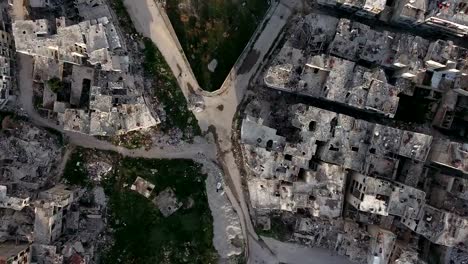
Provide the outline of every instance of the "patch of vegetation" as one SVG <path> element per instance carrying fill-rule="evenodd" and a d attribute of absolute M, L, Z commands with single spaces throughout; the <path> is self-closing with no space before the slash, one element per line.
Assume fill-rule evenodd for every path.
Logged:
<path fill-rule="evenodd" d="M 155 95 L 161 103 L 163 103 L 166 114 L 166 121 L 160 125 L 161 129 L 166 132 L 175 127 L 181 129 L 184 133 L 184 139 L 189 139 L 193 136 L 202 134 L 197 122 L 192 112 L 188 110 L 186 100 L 173 74 L 159 50 L 149 38 L 143 38 L 139 34 L 136 39 L 142 38 L 144 44 L 144 62 L 143 66 L 147 75 L 154 79 L 154 89 Z M 133 34 L 138 34 L 122 0 L 111 0 L 111 6 L 116 13 L 119 20 L 119 23 L 125 32 Z"/>
<path fill-rule="evenodd" d="M 166 122 L 161 123 L 161 127 L 164 132 L 168 131 L 172 128 L 177 127 L 185 132 L 188 128 L 193 135 L 200 135 L 201 132 L 196 119 L 192 112 L 187 107 L 187 102 L 182 91 L 179 87 L 177 81 L 161 53 L 150 38 L 143 38 L 145 48 L 144 53 L 145 57 L 144 68 L 147 73 L 155 78 L 154 89 L 155 94 L 159 101 L 163 103 L 166 114 Z"/>
<path fill-rule="evenodd" d="M 48 86 L 51 90 L 52 92 L 57 93 L 61 91 L 64 87 L 64 85 L 62 81 L 57 77 L 53 77 L 47 81 Z"/>
<path fill-rule="evenodd" d="M 268 0 L 253 0 L 247 1 L 227 0 L 223 1 L 213 0 L 195 0 L 191 1 L 173 0 L 166 0 L 166 10 L 183 49 L 191 65 L 193 71 L 202 88 L 210 92 L 219 89 L 232 67 L 243 50 L 257 27 L 263 18 L 268 6 Z M 213 73 L 208 70 L 207 66 L 214 59 L 218 60 L 218 65 Z"/>
<path fill-rule="evenodd" d="M 109 204 L 111 212 L 110 225 L 113 231 L 114 242 L 110 248 L 106 250 L 102 259 L 102 263 L 172 263 L 198 263 L 202 264 L 217 263 L 217 255 L 212 243 L 213 235 L 212 217 L 208 206 L 204 180 L 206 175 L 201 174 L 199 165 L 190 160 L 155 160 L 123 158 L 118 162 L 111 176 L 105 180 L 105 191 L 110 197 Z M 169 187 L 173 189 L 179 201 L 185 205 L 166 219 L 152 202 L 129 188 L 138 175 L 139 176 L 155 184 L 152 196 Z"/>
<path fill-rule="evenodd" d="M 136 30 L 130 17 L 122 0 L 111 0 L 110 3 L 118 18 L 120 23 L 121 28 L 122 26 L 124 30 L 129 33 L 136 33 Z"/>
<path fill-rule="evenodd" d="M 63 134 L 59 131 L 52 128 L 46 127 L 43 128 L 49 133 L 57 137 L 59 143 L 62 147 L 64 145 L 64 141 Z"/>
<path fill-rule="evenodd" d="M 269 230 L 257 229 L 256 231 L 259 236 L 262 236 L 271 237 L 281 241 L 285 241 L 289 239 L 294 232 L 294 226 L 293 226 L 289 223 L 285 222 L 281 216 L 272 215 L 270 219 L 271 221 L 271 229 Z"/>
<path fill-rule="evenodd" d="M 86 152 L 81 148 L 76 148 L 72 153 L 64 169 L 63 178 L 67 184 L 83 186 L 85 187 L 91 184 L 90 180 L 88 176 L 88 172 L 85 166 L 85 160 Z"/>
<path fill-rule="evenodd" d="M 115 145 L 122 146 L 128 149 L 136 149 L 144 147 L 147 149 L 151 148 L 152 142 L 151 135 L 148 133 L 144 133 L 140 131 L 132 131 L 122 135 L 116 136 L 111 139 L 111 142 Z"/>
<path fill-rule="evenodd" d="M 40 95 L 36 93 L 34 93 L 33 96 L 33 104 L 35 109 L 38 109 L 42 107 L 43 103 L 43 97 Z"/>

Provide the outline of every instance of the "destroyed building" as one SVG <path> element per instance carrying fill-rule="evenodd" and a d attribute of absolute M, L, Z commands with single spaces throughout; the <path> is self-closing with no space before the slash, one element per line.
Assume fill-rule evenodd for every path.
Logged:
<path fill-rule="evenodd" d="M 92 65 L 99 65 L 103 71 L 128 71 L 128 57 L 119 55 L 115 52 L 121 50 L 122 46 L 120 38 L 115 29 L 113 23 L 109 21 L 107 17 L 103 17 L 96 20 L 86 21 L 73 25 L 66 25 L 66 21 L 64 17 L 56 19 L 54 25 L 45 19 L 31 20 L 18 20 L 13 23 L 13 34 L 15 41 L 16 51 L 24 54 L 58 60 L 60 62 L 81 65 L 87 62 Z"/>
<path fill-rule="evenodd" d="M 467 197 L 466 168 L 467 154 L 466 144 L 452 141 L 456 138 L 466 137 L 468 130 L 468 51 L 461 42 L 452 37 L 440 36 L 446 40 L 422 37 L 415 31 L 373 24 L 373 20 L 387 21 L 401 2 L 407 3 L 407 16 L 420 6 L 424 11 L 412 14 L 422 20 L 412 25 L 430 28 L 442 20 L 461 23 L 467 3 L 463 1 L 340 1 L 316 1 L 322 6 L 311 5 L 320 10 L 299 18 L 288 30 L 259 76 L 258 95 L 253 95 L 245 109 L 240 133 L 251 208 L 257 224 L 265 229 L 274 231 L 279 221 L 294 232 L 288 239 L 313 247 L 323 247 L 331 249 L 357 263 L 423 263 L 428 260 L 427 247 L 453 247 L 458 252 L 455 257 L 461 260 L 466 252 L 468 210 L 466 206 Z M 323 207 L 324 193 L 311 191 L 323 185 L 314 179 L 327 178 L 330 183 L 337 179 L 328 175 L 343 175 L 344 183 L 334 190 L 343 190 L 332 200 L 341 202 L 340 211 Z M 444 22 L 453 34 L 458 29 Z M 308 198 L 303 197 L 302 186 L 306 187 Z M 458 12 L 460 16 L 449 18 L 450 13 Z M 358 19 L 354 15 L 367 17 Z"/>
<path fill-rule="evenodd" d="M 277 136 L 275 130 L 255 122 L 253 117 L 244 120 L 241 133 L 242 141 L 246 149 L 252 156 L 247 157 L 247 165 L 258 178 L 249 181 L 249 189 L 254 208 L 261 210 L 278 210 L 295 211 L 300 208 L 309 210 L 313 215 L 334 218 L 340 216 L 343 202 L 343 190 L 346 179 L 344 170 L 335 165 L 322 163 L 311 164 L 310 160 L 314 154 L 313 145 L 308 143 L 296 144 L 285 142 L 285 138 Z"/>
<path fill-rule="evenodd" d="M 468 144 L 466 143 L 452 142 L 448 140 L 444 139 L 439 139 L 434 142 L 433 147 L 431 151 L 430 158 L 432 162 L 439 165 L 457 170 L 465 174 L 468 174 Z"/>
<path fill-rule="evenodd" d="M 140 194 L 147 198 L 149 198 L 155 186 L 155 185 L 144 179 L 140 177 L 137 177 L 134 182 L 131 186 L 131 190 L 135 191 Z"/>
<path fill-rule="evenodd" d="M 451 247 L 457 246 L 465 250 L 467 249 L 466 241 L 468 240 L 468 218 L 459 216 L 453 213 L 438 209 L 427 204 L 424 204 L 417 214 L 411 213 L 405 214 L 402 220 L 402 223 L 412 230 L 428 239 L 433 243 Z"/>
<path fill-rule="evenodd" d="M 322 5 L 325 5 L 342 9 L 359 16 L 363 16 L 372 17 L 380 14 L 384 10 L 386 5 L 386 1 L 382 0 L 319 0 L 316 2 Z"/>
<path fill-rule="evenodd" d="M 27 243 L 16 243 L 12 241 L 0 243 L 0 263 L 17 264 L 29 264 L 31 260 L 30 245 Z"/>
<path fill-rule="evenodd" d="M 39 109 L 43 116 L 57 121 L 64 130 L 82 133 L 97 136 L 110 136 L 123 134 L 131 131 L 150 128 L 160 123 L 159 117 L 147 107 L 140 91 L 136 87 L 134 76 L 128 75 L 129 58 L 126 52 L 125 44 L 121 37 L 118 28 L 105 16 L 96 18 L 100 13 L 105 14 L 109 12 L 107 5 L 100 3 L 93 3 L 85 1 L 77 1 L 78 9 L 82 11 L 94 5 L 103 7 L 88 14 L 90 19 L 73 25 L 67 25 L 67 20 L 63 17 L 56 19 L 54 24 L 45 19 L 18 21 L 14 22 L 13 29 L 17 51 L 34 57 L 33 78 L 42 102 Z"/>
<path fill-rule="evenodd" d="M 14 68 L 15 58 L 14 43 L 13 38 L 7 31 L 0 30 L 0 36 L 1 34 L 0 43 L 0 110 L 4 107 L 13 95 L 14 79 L 15 72 Z"/>
<path fill-rule="evenodd" d="M 7 208 L 19 211 L 23 209 L 25 207 L 29 205 L 29 197 L 23 198 L 8 196 L 7 193 L 7 187 L 2 185 L 0 185 L 0 208 Z"/>
<path fill-rule="evenodd" d="M 366 228 L 371 238 L 370 243 L 370 251 L 368 255 L 367 263 L 376 263 L 385 264 L 390 263 L 390 257 L 393 252 L 397 237 L 393 232 L 384 229 L 373 225 L 371 225 Z"/>
<path fill-rule="evenodd" d="M 64 130 L 78 132 L 93 135 L 105 136 L 123 134 L 132 131 L 152 127 L 160 123 L 160 119 L 155 119 L 144 102 L 139 98 L 141 102 L 133 103 L 129 103 L 115 104 L 116 97 L 112 95 L 113 90 L 111 88 L 105 89 L 95 86 L 91 86 L 89 106 L 89 110 L 68 108 L 60 108 L 60 102 L 55 102 L 54 109 L 57 111 L 59 123 L 63 125 Z"/>
<path fill-rule="evenodd" d="M 145 103 L 142 95 L 128 83 L 132 80 L 110 81 L 115 79 L 119 80 L 119 76 L 99 77 L 100 73 L 93 68 L 76 65 L 70 66 L 71 74 L 64 76 L 63 67 L 58 66 L 58 70 L 52 69 L 40 60 L 35 60 L 35 76 L 44 76 L 39 78 L 40 82 L 46 78 L 59 77 L 62 81 L 62 89 L 56 92 L 52 92 L 49 82 L 44 82 L 43 111 L 47 111 L 49 116 L 58 120 L 58 124 L 63 126 L 64 130 L 78 132 L 91 135 L 108 136 L 122 134 L 132 131 L 152 127 L 160 123 L 159 117 L 154 117 Z"/>
<path fill-rule="evenodd" d="M 424 190 L 418 188 L 425 179 L 428 171 L 424 169 L 425 164 L 435 164 L 434 151 L 438 149 L 439 139 L 433 140 L 432 136 L 377 124 L 303 104 L 292 105 L 284 113 L 285 123 L 277 123 L 272 104 L 253 101 L 247 106 L 241 129 L 241 139 L 246 166 L 249 177 L 247 183 L 251 205 L 260 224 L 267 228 L 272 226 L 267 215 L 273 212 L 288 212 L 301 215 L 296 222 L 294 238 L 309 245 L 326 247 L 333 249 L 359 263 L 387 263 L 398 258 L 393 253 L 398 234 L 388 230 L 394 225 L 406 226 L 410 230 L 436 244 L 461 247 L 460 243 L 465 237 L 464 217 L 447 211 L 448 206 L 442 206 L 438 209 L 430 204 Z M 348 241 L 356 240 L 341 233 L 347 228 L 337 229 L 335 234 L 325 231 L 329 225 L 336 225 L 344 211 L 348 211 L 345 217 L 354 217 L 357 210 L 357 221 L 371 225 L 364 228 L 367 238 L 361 237 L 361 244 L 352 246 Z M 440 233 L 429 233 L 421 222 L 422 216 L 429 207 L 442 212 L 446 219 L 451 219 Z M 458 180 L 452 180 L 449 190 L 455 196 L 464 198 L 464 183 Z M 409 260 L 419 261 L 417 254 L 400 255 L 400 261 Z M 457 231 L 460 235 L 452 235 L 450 239 L 447 234 L 453 230 L 455 222 L 459 224 Z M 330 246 L 335 239 L 342 242 L 343 248 Z M 442 148 L 437 153 L 451 153 Z M 325 232 L 318 237 L 311 232 Z M 331 202 L 340 206 L 330 207 Z M 304 219 L 304 212 L 311 217 Z M 384 217 L 374 219 L 374 215 Z M 325 183 L 328 188 L 321 188 Z"/>
<path fill-rule="evenodd" d="M 419 26 L 422 28 L 427 28 L 462 37 L 468 35 L 468 17 L 467 13 L 468 3 L 464 0 L 437 1 L 435 0 L 398 0 L 394 2 L 392 21 L 410 26 Z"/>
<path fill-rule="evenodd" d="M 53 174 L 59 162 L 62 151 L 58 139 L 50 134 L 44 129 L 39 128 L 20 120 L 16 120 L 10 117 L 7 117 L 2 121 L 3 129 L 0 133 L 0 181 L 9 192 L 8 196 L 19 197 L 25 198 L 29 196 L 44 185 Z"/>
<path fill-rule="evenodd" d="M 71 211 L 71 207 L 74 197 L 73 192 L 66 186 L 61 184 L 39 194 L 39 199 L 35 205 L 34 239 L 35 243 L 46 244 L 50 244 L 60 236 L 64 230 L 64 226 L 67 217 L 67 213 Z"/>
<path fill-rule="evenodd" d="M 413 210 L 419 208 L 424 204 L 426 195 L 423 191 L 398 183 L 393 183 L 388 181 L 362 175 L 363 174 L 353 173 L 347 196 L 347 202 L 357 209 L 361 211 L 382 215 L 390 215 L 403 216 L 406 210 Z"/>
<path fill-rule="evenodd" d="M 435 107 L 430 108 L 434 119 L 433 124 L 450 130 L 454 116 L 464 114 L 460 107 L 467 94 L 466 80 L 468 75 L 467 65 L 468 51 L 448 41 L 439 40 L 432 42 L 418 36 L 408 34 L 377 30 L 367 25 L 346 19 L 338 19 L 324 15 L 308 15 L 297 25 L 265 71 L 263 80 L 265 85 L 271 88 L 330 101 L 371 112 L 377 112 L 392 118 L 396 115 L 402 95 L 432 100 Z M 319 45 L 310 38 L 305 37 L 305 32 L 311 33 L 316 31 L 320 32 Z M 309 49 L 314 44 L 317 48 Z M 331 22 L 326 24 L 319 20 Z"/>
<path fill-rule="evenodd" d="M 59 184 L 52 188 L 40 193 L 35 203 L 35 214 L 33 238 L 33 243 L 31 246 L 31 263 L 45 264 L 56 263 L 76 263 L 95 263 L 96 259 L 96 252 L 105 240 L 102 234 L 105 227 L 105 214 L 107 200 L 102 187 L 95 187 L 91 189 L 71 189 L 65 185 Z"/>

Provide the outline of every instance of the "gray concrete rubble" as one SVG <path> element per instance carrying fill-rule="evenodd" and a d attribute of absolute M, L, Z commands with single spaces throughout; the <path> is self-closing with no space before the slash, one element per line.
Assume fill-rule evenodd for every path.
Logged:
<path fill-rule="evenodd" d="M 466 252 L 468 211 L 466 207 L 467 191 L 465 183 L 461 176 L 455 177 L 453 170 L 461 175 L 466 174 L 464 144 L 452 141 L 437 134 L 419 133 L 409 126 L 404 129 L 360 119 L 358 114 L 347 115 L 345 106 L 329 107 L 342 110 L 336 112 L 300 103 L 289 103 L 304 100 L 282 93 L 267 95 L 269 87 L 294 93 L 309 92 L 320 99 L 348 104 L 365 112 L 366 100 L 341 100 L 349 97 L 342 91 L 347 84 L 358 88 L 351 93 L 358 94 L 364 86 L 365 98 L 386 95 L 375 101 L 393 101 L 383 91 L 383 87 L 373 90 L 372 86 L 388 83 L 386 73 L 382 70 L 372 71 L 344 60 L 360 56 L 359 52 L 344 53 L 335 59 L 320 55 L 312 55 L 305 67 L 316 65 L 304 74 L 319 74 L 329 62 L 333 62 L 327 77 L 302 86 L 303 82 L 272 75 L 276 70 L 286 70 L 290 77 L 301 72 L 286 64 L 298 65 L 304 56 L 297 50 L 299 37 L 295 34 L 293 39 L 278 49 L 279 55 L 271 60 L 273 65 L 266 69 L 263 78 L 266 88 L 259 88 L 261 94 L 250 99 L 243 112 L 240 133 L 240 141 L 247 178 L 247 188 L 250 206 L 257 228 L 288 240 L 310 246 L 332 250 L 356 263 L 422 263 L 429 257 L 424 253 L 416 253 L 422 240 L 431 247 L 444 248 L 455 248 L 460 252 Z M 358 29 L 363 25 L 345 25 L 355 34 L 368 29 Z M 407 87 L 399 91 L 409 97 L 418 92 Z M 390 85 L 397 87 L 406 86 L 398 76 L 400 81 Z M 347 68 L 351 70 L 349 80 L 343 80 Z M 443 63 L 448 63 L 434 54 L 432 58 Z M 354 35 L 350 41 L 366 41 Z M 413 237 L 408 241 L 401 241 L 402 236 Z M 324 89 L 309 90 L 313 87 L 328 87 Z M 415 49 L 415 56 L 424 56 Z M 464 253 L 453 257 L 463 259 Z M 334 52 L 344 52 L 341 47 Z"/>
<path fill-rule="evenodd" d="M 59 141 L 56 137 L 52 136 L 45 130 L 31 125 L 25 122 L 7 117 L 3 120 L 2 127 L 2 132 L 0 132 L 0 173 L 1 181 L 6 187 L 8 191 L 8 196 L 13 197 L 27 198 L 36 190 L 44 186 L 49 179 L 56 171 L 62 152 Z M 11 186 L 15 186 L 14 190 Z"/>
<path fill-rule="evenodd" d="M 85 164 L 87 172 L 88 172 L 89 178 L 96 182 L 100 182 L 112 169 L 112 165 L 106 162 L 102 161 L 98 161 L 94 162 L 89 162 Z"/>
<path fill-rule="evenodd" d="M 177 211 L 183 204 L 182 202 L 178 202 L 176 196 L 174 192 L 171 188 L 166 188 L 166 189 L 162 191 L 153 199 L 153 203 L 157 206 L 161 213 L 164 217 L 167 217 L 171 215 Z"/>
<path fill-rule="evenodd" d="M 102 187 L 97 187 L 87 190 L 82 189 L 70 188 L 64 185 L 58 185 L 40 193 L 36 202 L 34 230 L 34 242 L 31 246 L 32 250 L 31 258 L 34 263 L 42 263 L 46 264 L 55 263 L 63 263 L 63 261 L 82 263 L 95 263 L 97 250 L 109 240 L 104 234 L 106 222 L 106 216 L 107 200 Z"/>
<path fill-rule="evenodd" d="M 132 131 L 146 129 L 156 126 L 161 122 L 158 116 L 154 116 L 153 114 L 145 103 L 141 93 L 137 92 L 131 83 L 133 78 L 129 77 L 123 81 L 115 82 L 112 80 L 122 78 L 117 74 L 107 74 L 95 81 L 96 74 L 93 68 L 78 66 L 72 66 L 72 76 L 67 78 L 71 81 L 70 99 L 66 101 L 62 101 L 56 100 L 52 111 L 48 110 L 57 117 L 59 124 L 63 126 L 64 130 L 78 132 L 95 136 L 107 136 L 120 135 Z M 90 81 L 90 86 L 84 86 L 85 81 Z M 89 109 L 84 102 L 89 102 Z M 77 105 L 80 109 L 71 107 Z"/>
<path fill-rule="evenodd" d="M 426 191 L 413 187 L 420 185 L 416 183 L 410 186 L 395 180 L 402 179 L 397 170 L 401 161 L 407 164 L 402 167 L 422 175 L 422 170 L 412 168 L 414 162 L 424 163 L 455 164 L 444 160 L 444 156 L 452 154 L 444 148 L 457 147 L 461 150 L 463 145 L 437 140 L 433 142 L 432 136 L 380 125 L 324 110 L 299 104 L 290 106 L 289 111 L 285 113 L 289 123 L 280 124 L 272 122 L 271 117 L 263 114 L 269 112 L 255 102 L 245 110 L 256 117 L 247 115 L 242 123 L 241 134 L 244 156 L 249 177 L 247 183 L 252 209 L 258 214 L 260 226 L 269 230 L 271 223 L 265 216 L 270 212 L 308 212 L 312 217 L 333 219 L 342 216 L 343 210 L 357 210 L 358 218 L 364 221 L 364 213 L 382 216 L 381 220 L 367 220 L 371 223 L 380 223 L 386 231 L 397 216 L 401 220 L 401 224 L 439 245 L 463 247 L 463 241 L 467 238 L 466 213 L 463 209 L 464 187 L 463 182 L 441 178 L 440 182 L 445 188 L 447 203 L 440 203 L 439 210 L 430 205 L 426 198 Z M 306 220 L 302 220 L 296 224 L 297 231 L 296 239 L 317 243 L 316 238 L 308 237 L 306 227 L 314 225 Z M 384 253 L 377 258 L 387 263 L 391 253 Z M 296 136 L 287 135 L 282 136 L 283 126 L 288 126 L 293 130 L 286 130 Z M 456 227 L 448 223 L 457 223 L 457 232 L 448 234 L 447 229 Z M 369 226 L 365 229 L 370 233 L 381 234 Z M 385 231 L 389 235 L 388 242 L 395 240 L 395 236 Z M 381 246 L 391 251 L 391 243 Z M 460 204 L 459 209 L 452 213 L 456 204 Z M 459 155 L 459 164 L 463 162 L 463 156 Z M 344 196 L 346 182 L 350 182 Z M 459 201 L 455 199 L 451 196 L 458 196 Z M 349 206 L 343 206 L 345 200 Z M 369 263 L 373 262 L 369 256 Z"/>
<path fill-rule="evenodd" d="M 214 162 L 204 157 L 200 157 L 195 160 L 203 165 L 202 171 L 207 174 L 206 187 L 208 202 L 213 218 L 213 231 L 214 235 L 213 240 L 213 244 L 221 258 L 225 259 L 242 253 L 244 245 L 241 243 L 244 239 L 239 218 L 233 207 L 230 203 L 227 197 L 224 189 L 225 185 L 223 178 L 223 172 Z"/>
<path fill-rule="evenodd" d="M 391 21 L 406 26 L 418 26 L 419 29 L 427 29 L 450 34 L 462 37 L 468 35 L 468 19 L 464 7 L 465 2 L 458 0 L 445 1 L 441 3 L 432 1 L 428 2 L 421 0 L 410 1 L 402 0 L 397 0 L 394 5 Z"/>
<path fill-rule="evenodd" d="M 317 3 L 326 7 L 338 9 L 349 14 L 370 19 L 377 17 L 380 20 L 385 22 L 413 28 L 421 31 L 434 32 L 441 34 L 447 34 L 459 37 L 463 37 L 468 35 L 468 17 L 466 16 L 465 3 L 461 0 L 455 0 L 439 2 L 437 1 L 413 0 L 397 0 L 388 5 L 386 1 L 380 0 L 363 0 L 359 1 L 353 0 L 318 0 Z"/>

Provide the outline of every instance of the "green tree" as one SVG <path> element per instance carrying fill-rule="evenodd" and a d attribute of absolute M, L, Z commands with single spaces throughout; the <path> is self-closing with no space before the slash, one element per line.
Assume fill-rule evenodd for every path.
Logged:
<path fill-rule="evenodd" d="M 47 81 L 48 86 L 55 94 L 63 89 L 63 82 L 57 77 L 53 77 Z"/>

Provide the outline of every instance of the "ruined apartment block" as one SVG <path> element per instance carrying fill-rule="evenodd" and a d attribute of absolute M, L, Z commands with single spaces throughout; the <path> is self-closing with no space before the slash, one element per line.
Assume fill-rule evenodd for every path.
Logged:
<path fill-rule="evenodd" d="M 0 110 L 4 107 L 13 96 L 14 77 L 15 73 L 13 66 L 15 62 L 15 58 L 14 43 L 13 38 L 7 31 L 0 30 Z"/>
<path fill-rule="evenodd" d="M 30 55 L 34 57 L 33 77 L 36 82 L 44 86 L 42 100 L 41 112 L 51 119 L 57 120 L 59 125 L 65 130 L 97 136 L 110 136 L 123 134 L 131 131 L 150 128 L 160 123 L 159 117 L 148 109 L 141 94 L 134 86 L 133 77 L 126 74 L 117 75 L 128 71 L 129 59 L 125 53 L 124 44 L 119 35 L 115 26 L 105 17 L 94 18 L 100 14 L 106 14 L 105 8 L 99 12 L 89 13 L 91 20 L 72 25 L 66 25 L 65 18 L 57 18 L 54 25 L 45 19 L 41 19 L 34 21 L 17 21 L 12 25 L 18 52 Z M 53 91 L 50 81 L 55 79 L 59 84 L 59 89 Z M 77 4 L 84 10 L 86 3 L 81 2 Z"/>
<path fill-rule="evenodd" d="M 445 33 L 463 37 L 468 35 L 468 3 L 463 0 L 438 1 L 434 0 L 394 0 L 392 21 L 398 23 L 408 26 L 418 26 L 422 28 L 426 28 L 440 31 Z"/>
<path fill-rule="evenodd" d="M 447 34 L 463 37 L 468 35 L 468 4 L 463 0 L 438 1 L 436 0 L 397 0 L 393 1 L 373 0 L 317 0 L 318 4 L 332 8 L 338 8 L 353 15 L 362 16 L 369 18 L 373 18 L 377 17 L 378 19 L 386 22 L 395 23 L 411 27 L 416 27 L 420 29 L 435 30 Z"/>
<path fill-rule="evenodd" d="M 31 246 L 27 243 L 17 243 L 13 241 L 9 241 L 0 243 L 0 263 L 17 264 L 27 264 L 31 263 Z"/>
<path fill-rule="evenodd" d="M 322 5 L 325 5 L 342 9 L 359 16 L 373 17 L 379 15 L 385 8 L 386 4 L 386 0 L 319 0 L 316 2 Z"/>
<path fill-rule="evenodd" d="M 22 53 L 36 57 L 37 56 L 57 60 L 62 63 L 68 63 L 81 65 L 87 62 L 92 65 L 99 65 L 103 71 L 128 71 L 128 57 L 117 55 L 115 52 L 122 49 L 121 41 L 112 22 L 109 21 L 107 17 L 103 17 L 96 20 L 86 21 L 73 25 L 66 25 L 65 18 L 57 18 L 54 25 L 45 19 L 17 21 L 13 22 L 13 32 L 17 52 Z"/>
<path fill-rule="evenodd" d="M 50 244 L 58 238 L 63 233 L 65 223 L 64 220 L 68 215 L 66 214 L 71 213 L 71 205 L 74 200 L 74 193 L 67 186 L 60 184 L 50 189 L 40 193 L 35 205 L 34 237 L 34 242 L 41 244 Z"/>
<path fill-rule="evenodd" d="M 430 157 L 431 161 L 441 166 L 448 167 L 456 170 L 468 175 L 468 144 L 466 143 L 452 142 L 448 140 L 444 139 L 439 139 L 434 142 Z"/>
<path fill-rule="evenodd" d="M 418 36 L 406 34 L 375 30 L 366 25 L 345 19 L 339 19 L 325 15 L 309 14 L 295 28 L 266 71 L 263 81 L 268 87 L 297 94 L 318 98 L 385 115 L 393 118 L 397 112 L 400 94 L 414 96 L 417 89 L 428 98 L 441 101 L 434 113 L 434 125 L 444 128 L 450 129 L 456 109 L 462 100 L 466 100 L 468 87 L 466 81 L 468 77 L 468 51 L 448 41 L 439 40 L 431 42 Z M 380 66 L 368 68 L 369 64 Z"/>
<path fill-rule="evenodd" d="M 419 183 L 426 179 L 424 164 L 440 164 L 452 168 L 468 160 L 466 156 L 448 151 L 452 144 L 460 152 L 463 145 L 448 141 L 443 145 L 431 136 L 372 123 L 322 109 L 301 104 L 291 105 L 286 113 L 289 124 L 281 124 L 292 129 L 287 131 L 295 135 L 281 135 L 277 129 L 278 125 L 269 120 L 269 103 L 253 102 L 246 109 L 246 116 L 242 123 L 241 136 L 246 164 L 249 173 L 248 188 L 252 208 L 258 217 L 259 224 L 266 228 L 270 227 L 268 215 L 272 212 L 286 211 L 296 213 L 307 211 L 312 218 L 298 218 L 294 237 L 309 244 L 334 249 L 358 263 L 391 263 L 390 259 L 421 261 L 410 245 L 402 245 L 403 249 L 395 252 L 396 234 L 387 229 L 397 222 L 436 244 L 464 249 L 463 241 L 467 239 L 468 229 L 463 211 L 451 212 L 450 205 L 441 205 L 439 209 L 429 204 L 425 191 L 418 189 Z M 356 210 L 370 217 L 374 215 L 386 217 L 382 223 L 386 228 L 379 226 L 353 227 L 340 223 L 344 210 Z M 443 184 L 450 194 L 465 200 L 466 192 L 463 180 L 451 178 Z M 357 236 L 352 236 L 351 228 L 354 232 L 366 234 L 367 239 L 361 236 L 362 244 L 349 245 Z M 326 233 L 327 225 L 338 228 L 336 233 Z M 437 212 L 441 216 L 432 222 L 432 214 Z M 441 155 L 453 157 L 459 162 L 451 161 Z M 330 241 L 335 241 L 343 247 L 332 246 Z M 317 239 L 316 233 L 326 232 Z M 424 222 L 432 223 L 433 229 Z M 447 202 L 453 196 L 446 196 Z"/>

